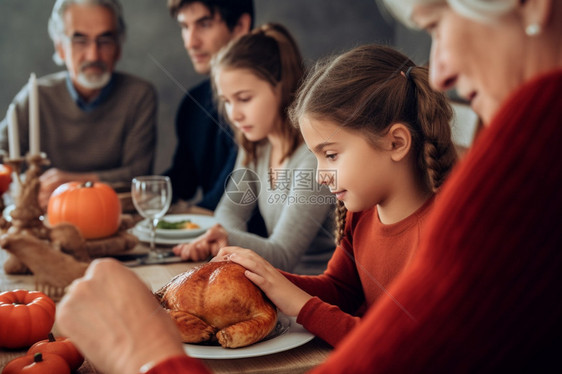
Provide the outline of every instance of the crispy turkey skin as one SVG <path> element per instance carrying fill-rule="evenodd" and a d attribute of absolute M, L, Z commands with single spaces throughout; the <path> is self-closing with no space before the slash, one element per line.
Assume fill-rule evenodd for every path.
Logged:
<path fill-rule="evenodd" d="M 170 315 L 174 320 L 185 343 L 195 343 L 216 340 L 225 348 L 234 348 L 246 346 L 258 342 L 268 335 L 276 325 L 277 315 L 275 306 L 267 299 L 259 288 L 246 278 L 243 267 L 235 263 L 228 262 L 212 262 L 201 265 L 177 276 L 155 293 L 162 306 L 167 309 Z"/>

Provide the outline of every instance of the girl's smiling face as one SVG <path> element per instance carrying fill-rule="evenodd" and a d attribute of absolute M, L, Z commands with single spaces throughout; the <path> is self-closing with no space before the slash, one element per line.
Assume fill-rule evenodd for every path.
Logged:
<path fill-rule="evenodd" d="M 339 200 L 342 200 L 348 210 L 354 212 L 366 210 L 385 201 L 389 196 L 391 189 L 391 184 L 393 164 L 388 151 L 377 149 L 365 139 L 365 135 L 359 132 L 343 128 L 330 121 L 318 120 L 304 115 L 299 122 L 301 132 L 308 147 L 316 156 L 318 163 L 317 179 L 319 184 L 326 184 Z"/>
<path fill-rule="evenodd" d="M 250 141 L 259 141 L 273 134 L 281 126 L 282 120 L 279 112 L 281 103 L 279 86 L 275 87 L 246 69 L 222 68 L 215 73 L 215 81 L 219 98 L 231 123 Z"/>

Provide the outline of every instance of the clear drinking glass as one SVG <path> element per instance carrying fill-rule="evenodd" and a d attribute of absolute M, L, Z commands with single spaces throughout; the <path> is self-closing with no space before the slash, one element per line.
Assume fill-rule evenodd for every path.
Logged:
<path fill-rule="evenodd" d="M 135 207 L 139 214 L 148 220 L 150 227 L 150 248 L 149 257 L 161 258 L 165 255 L 155 250 L 155 239 L 156 227 L 160 218 L 164 217 L 170 206 L 172 198 L 172 190 L 170 178 L 166 176 L 158 176 L 141 176 L 133 179 L 131 188 L 132 198 Z"/>

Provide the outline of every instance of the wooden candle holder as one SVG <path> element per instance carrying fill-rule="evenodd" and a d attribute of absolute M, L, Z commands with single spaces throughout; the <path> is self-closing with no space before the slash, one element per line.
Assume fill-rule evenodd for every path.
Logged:
<path fill-rule="evenodd" d="M 6 159 L 3 161 L 15 171 L 16 179 L 14 182 L 18 184 L 17 193 L 14 197 L 15 203 L 15 207 L 10 213 L 12 220 L 12 232 L 20 232 L 25 229 L 31 234 L 41 239 L 46 238 L 45 228 L 41 220 L 43 213 L 38 201 L 38 196 L 40 188 L 40 182 L 39 178 L 43 171 L 44 167 L 49 165 L 50 162 L 44 153 L 33 155 L 28 154 L 25 158 L 11 159 Z M 25 177 L 23 181 L 19 175 L 25 162 L 28 166 L 25 172 Z"/>

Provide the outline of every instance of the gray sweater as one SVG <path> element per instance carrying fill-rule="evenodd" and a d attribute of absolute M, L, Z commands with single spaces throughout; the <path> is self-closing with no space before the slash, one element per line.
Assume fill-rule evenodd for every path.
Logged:
<path fill-rule="evenodd" d="M 302 144 L 285 163 L 284 167 L 273 175 L 276 182 L 272 185 L 270 181 L 269 163 L 271 146 L 268 142 L 259 147 L 257 162 L 246 167 L 242 166 L 243 151 L 239 152 L 237 161 L 225 192 L 215 212 L 215 218 L 228 230 L 228 244 L 252 249 L 276 267 L 288 271 L 301 274 L 318 274 L 323 271 L 335 248 L 333 232 L 334 228 L 334 210 L 335 198 L 325 186 L 319 186 L 315 181 L 316 161 L 312 153 Z M 266 224 L 268 237 L 264 238 L 247 232 L 246 223 L 257 206 Z"/>
<path fill-rule="evenodd" d="M 52 167 L 71 172 L 96 172 L 101 180 L 111 182 L 123 181 L 128 182 L 135 176 L 152 173 L 153 162 L 155 153 L 157 98 L 154 87 L 145 81 L 127 74 L 114 73 L 114 85 L 108 97 L 91 111 L 82 111 L 72 98 L 66 86 L 66 72 L 59 72 L 38 79 L 40 135 L 40 150 L 46 153 Z M 16 104 L 21 152 L 24 156 L 28 151 L 29 122 L 28 111 L 28 98 L 29 92 L 26 85 L 12 101 Z M 8 142 L 7 119 L 5 118 L 0 124 L 0 148 L 8 152 Z"/>

